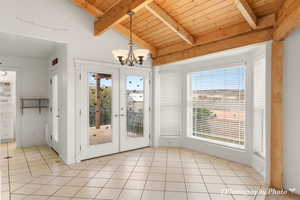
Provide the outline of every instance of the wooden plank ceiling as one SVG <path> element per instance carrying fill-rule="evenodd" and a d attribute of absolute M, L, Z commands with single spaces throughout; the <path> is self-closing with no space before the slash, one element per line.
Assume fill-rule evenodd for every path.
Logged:
<path fill-rule="evenodd" d="M 133 30 L 135 43 L 144 48 L 148 48 L 152 53 L 152 57 L 156 59 L 198 46 L 217 41 L 264 29 L 272 28 L 275 22 L 275 14 L 279 8 L 279 0 L 70 0 L 74 3 L 98 18 L 95 24 L 95 35 L 98 35 L 111 28 L 116 30 L 128 37 L 129 33 L 129 19 L 126 15 L 128 10 L 132 10 L 136 12 L 133 18 Z"/>

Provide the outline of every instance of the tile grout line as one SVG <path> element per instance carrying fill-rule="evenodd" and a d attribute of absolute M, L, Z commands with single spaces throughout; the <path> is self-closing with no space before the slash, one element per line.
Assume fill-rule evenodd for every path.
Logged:
<path fill-rule="evenodd" d="M 96 194 L 95 199 L 97 199 L 97 197 L 101 192 L 101 191 L 105 189 L 105 187 L 110 181 L 111 179 L 112 181 L 112 177 L 114 173 L 116 170 L 112 171 L 112 173 L 113 173 L 108 180 L 103 186 L 102 188 L 101 186 L 101 190 Z M 121 194 L 126 183 L 121 187 L 123 188 L 108 188 L 111 189 L 119 189 L 120 191 L 117 198 L 115 199 L 118 199 Z M 114 160 L 114 158 L 110 159 L 105 165 L 106 167 L 107 163 L 108 165 L 110 161 Z M 129 173 L 131 174 L 133 170 Z"/>
<path fill-rule="evenodd" d="M 224 180 L 223 176 L 219 173 L 217 168 L 216 168 L 214 164 L 212 164 L 212 165 L 214 169 L 217 173 L 217 174 L 221 180 L 222 180 L 225 185 L 225 186 L 229 188 L 228 185 L 231 185 L 227 183 Z M 238 177 L 240 180 L 240 177 L 234 172 L 234 168 L 233 170 L 228 163 L 226 163 L 226 166 L 236 175 L 234 176 L 227 176 L 230 177 Z M 233 200 L 237 199 L 234 196 L 234 194 L 230 193 L 230 195 L 232 198 Z M 238 195 L 246 196 L 250 196 L 252 195 L 239 194 L 235 194 Z M 244 184 L 243 185 L 244 186 L 248 189 L 249 189 L 248 185 Z M 240 185 L 242 184 L 230 184 L 232 185 Z M 231 162 L 231 161 L 226 160 L 226 162 Z M 216 160 L 220 158 L 215 158 L 215 160 Z"/>
<path fill-rule="evenodd" d="M 242 180 L 241 178 L 230 165 L 228 165 L 229 169 L 231 169 L 238 179 L 240 179 L 243 184 L 248 190 L 249 192 L 250 190 L 249 186 L 251 186 L 246 184 L 242 181 Z M 255 200 L 257 196 L 257 192 L 255 195 L 251 195 L 243 194 L 243 196 L 254 196 L 252 200 Z M 255 186 L 259 186 L 259 189 L 262 187 L 260 183 L 259 185 L 252 185 Z M 235 199 L 236 199 L 233 194 L 231 194 L 234 200 Z M 225 184 L 227 185 L 229 184 L 226 184 L 222 177 L 221 177 Z M 240 185 L 241 184 L 237 184 L 235 185 Z M 229 161 L 230 163 L 232 162 L 230 161 Z M 253 178 L 252 175 L 251 178 Z M 234 185 L 236 184 L 232 184 Z"/>
<path fill-rule="evenodd" d="M 165 173 L 165 178 L 164 183 L 165 181 L 164 188 L 164 200 L 166 199 L 166 194 L 167 190 L 166 192 L 167 182 L 167 173 Z M 166 171 L 168 169 L 168 165 L 169 153 L 169 148 L 167 148 L 166 151 Z"/>
<path fill-rule="evenodd" d="M 197 158 L 195 158 L 195 154 L 194 156 L 195 152 L 192 152 L 192 155 L 195 160 L 197 165 L 197 169 L 199 170 L 203 183 L 206 189 L 208 195 L 210 200 L 211 199 L 212 200 L 212 198 L 209 191 L 208 190 L 207 186 L 205 181 L 200 167 L 199 168 L 199 163 L 197 162 Z M 210 163 L 210 160 L 209 161 Z"/>
<path fill-rule="evenodd" d="M 181 168 L 183 171 L 184 183 L 185 187 L 186 199 L 188 200 L 189 199 L 188 194 L 187 186 L 185 178 L 184 165 L 183 167 L 182 153 L 181 149 L 179 149 L 179 154 L 181 166 Z"/>
<path fill-rule="evenodd" d="M 31 176 L 32 176 L 32 173 L 28 162 L 26 154 L 22 146 L 21 148 L 24 155 L 24 157 L 26 161 L 28 168 L 29 171 Z"/>
<path fill-rule="evenodd" d="M 129 178 L 132 174 L 134 170 L 132 170 L 130 173 L 130 174 L 126 180 L 126 181 L 123 186 L 121 190 L 121 191 L 116 199 L 119 199 L 121 195 L 124 190 L 125 187 L 128 182 Z M 139 162 L 141 156 L 141 152 L 140 154 L 137 161 L 136 160 L 136 165 L 135 163 L 134 169 L 137 167 L 137 163 Z"/>
<path fill-rule="evenodd" d="M 61 189 L 66 186 L 67 186 L 67 184 L 71 182 L 75 177 L 78 177 L 76 176 L 60 176 L 60 174 L 53 174 L 53 172 L 52 173 L 54 176 L 55 178 L 46 184 L 44 185 L 49 185 L 49 183 L 57 178 L 61 177 L 64 178 L 69 178 L 71 179 L 64 184 L 60 185 L 58 185 L 59 187 L 55 192 L 50 195 L 45 195 L 48 196 L 48 199 L 52 198 L 50 197 L 55 197 L 55 194 Z M 70 198 L 75 197 L 75 195 L 71 197 L 63 196 L 59 196 L 57 197 Z M 70 170 L 75 170 L 71 168 L 67 165 Z M 72 187 L 77 187 L 75 186 L 69 186 Z M 80 191 L 79 189 L 78 193 Z M 52 185 L 51 183 L 50 185 Z M 76 193 L 77 195 L 77 192 Z"/>
<path fill-rule="evenodd" d="M 111 158 L 109 161 L 105 161 L 105 163 L 103 167 L 100 168 L 102 169 L 96 170 L 94 170 L 98 172 L 93 176 L 91 177 L 87 177 L 90 179 L 96 178 L 96 174 L 97 174 L 102 171 L 102 170 L 105 166 L 109 164 L 109 162 L 113 160 L 115 158 Z M 87 185 L 90 180 L 87 183 L 82 186 L 80 186 L 80 189 L 70 198 L 76 198 L 76 196 L 81 190 L 82 189 L 87 186 Z M 110 177 L 107 182 L 102 186 L 104 187 L 98 187 L 100 188 L 99 192 L 94 196 L 96 197 L 91 199 L 96 199 L 97 195 L 103 190 L 105 186 L 109 181 L 112 178 Z M 85 177 L 78 177 L 80 173 L 75 177 L 80 178 L 87 178 Z M 76 178 L 74 177 L 67 183 L 71 182 L 73 178 Z M 94 188 L 99 188 L 97 187 L 91 187 Z M 105 179 L 107 178 L 103 178 L 101 179 Z M 97 162 L 99 162 L 98 160 Z"/>
<path fill-rule="evenodd" d="M 37 147 L 36 146 L 37 150 L 41 156 L 43 160 L 49 169 L 52 175 L 53 173 L 53 171 L 48 164 L 46 160 L 42 154 L 38 146 Z"/>
<path fill-rule="evenodd" d="M 26 196 L 26 198 L 32 196 L 44 196 L 48 198 L 46 199 L 50 199 L 57 191 L 61 189 L 64 185 L 60 185 L 60 188 L 55 192 L 51 195 L 34 195 L 35 192 L 39 190 L 37 188 L 37 190 L 32 192 L 31 194 L 22 194 Z M 25 160 L 26 158 L 27 165 L 29 165 L 28 162 L 24 149 L 22 148 L 23 153 L 24 155 Z M 42 186 L 49 185 L 49 183 L 49 182 L 53 181 L 52 180 L 47 183 L 45 184 L 38 183 L 40 184 L 38 185 L 44 185 Z M 29 180 L 28 184 L 37 184 L 32 182 L 34 181 L 34 180 L 30 181 Z M 54 177 L 56 177 L 53 180 L 59 176 L 56 176 L 57 175 L 52 174 L 50 174 L 55 176 Z M 44 175 L 40 175 L 37 177 L 41 177 L 44 176 Z M 35 146 L 34 145 L 35 149 L 39 149 Z M 40 154 L 39 150 L 35 150 L 38 151 L 39 155 Z M 33 176 L 32 175 L 31 173 L 31 176 L 32 177 L 35 177 Z M 47 176 L 49 176 L 49 175 L 45 175 Z"/>
<path fill-rule="evenodd" d="M 111 189 L 119 189 L 121 190 L 117 198 L 118 199 L 124 189 L 124 188 L 127 183 L 129 179 L 129 178 L 133 172 L 136 167 L 141 155 L 141 152 L 138 159 L 138 161 L 137 159 L 135 166 L 134 164 L 134 169 L 130 171 L 130 173 L 127 179 L 126 180 L 126 181 L 122 187 L 123 188 L 108 188 Z M 110 180 L 114 180 L 112 178 L 113 174 L 103 186 L 102 188 L 101 186 L 101 190 L 96 194 L 95 198 L 92 199 L 94 199 L 98 198 L 97 197 L 108 183 Z M 111 161 L 115 159 L 113 158 L 111 159 L 109 160 Z M 111 172 L 113 172 L 113 173 L 117 171 L 115 170 Z M 115 179 L 118 180 L 124 180 L 122 179 Z M 109 162 L 109 161 L 105 164 L 107 165 Z M 118 166 L 118 169 L 120 166 L 122 165 Z M 95 173 L 95 175 L 94 178 L 96 175 Z M 76 193 L 77 194 L 79 191 Z M 117 158 L 119 158 L 118 156 Z M 99 171 L 101 171 L 100 169 Z M 105 177 L 104 179 L 106 179 Z M 73 197 L 75 197 L 74 195 Z"/>
<path fill-rule="evenodd" d="M 219 170 L 215 167 L 214 163 L 211 163 L 213 167 L 213 168 L 216 172 L 219 177 L 222 181 L 226 187 L 226 190 L 228 188 L 229 189 L 228 185 L 224 180 L 222 176 L 218 171 Z M 235 200 L 235 199 L 232 193 L 230 193 L 231 198 L 234 200 Z M 214 160 L 217 160 L 219 158 L 215 157 L 214 156 Z M 228 165 L 227 162 L 226 165 Z M 230 166 L 229 168 L 231 169 Z"/>
<path fill-rule="evenodd" d="M 150 172 L 152 167 L 153 162 L 155 153 L 153 153 L 152 156 L 150 170 L 148 171 L 146 179 L 144 185 L 143 190 L 141 195 L 140 200 L 142 200 L 146 185 L 148 181 L 148 177 L 150 176 Z"/>

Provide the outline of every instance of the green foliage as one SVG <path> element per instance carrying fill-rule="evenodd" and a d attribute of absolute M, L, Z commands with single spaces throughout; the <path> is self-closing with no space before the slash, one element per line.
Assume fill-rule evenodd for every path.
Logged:
<path fill-rule="evenodd" d="M 110 88 L 103 88 L 105 89 L 101 89 L 101 95 L 100 97 L 101 107 L 111 107 L 112 93 L 112 89 Z M 96 89 L 90 89 L 89 96 L 89 102 L 90 106 L 96 106 L 96 101 L 97 101 L 96 97 L 97 93 L 96 94 Z"/>
<path fill-rule="evenodd" d="M 193 111 L 194 115 L 192 116 L 197 119 L 192 120 L 194 121 L 195 120 L 200 121 L 202 122 L 200 127 L 197 127 L 201 129 L 196 131 L 205 132 L 210 132 L 208 121 L 209 118 L 211 114 L 213 114 L 213 112 L 212 112 L 208 109 L 204 108 L 194 108 Z"/>
<path fill-rule="evenodd" d="M 106 125 L 111 124 L 111 115 L 112 95 L 112 89 L 110 88 L 101 88 L 100 100 L 101 104 L 100 106 L 101 106 L 100 120 L 101 120 L 100 124 L 102 125 Z M 95 88 L 90 88 L 89 95 L 89 107 L 91 112 L 92 110 L 92 113 L 90 113 L 90 126 L 95 126 L 95 115 L 95 111 L 97 99 L 97 93 Z"/>

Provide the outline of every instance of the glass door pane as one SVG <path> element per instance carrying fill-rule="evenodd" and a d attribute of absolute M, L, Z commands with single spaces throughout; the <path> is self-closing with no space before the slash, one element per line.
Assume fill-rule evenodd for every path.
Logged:
<path fill-rule="evenodd" d="M 130 137 L 143 137 L 144 133 L 144 78 L 141 76 L 127 76 L 126 84 L 127 96 L 127 136 Z"/>
<path fill-rule="evenodd" d="M 107 143 L 111 143 L 112 141 L 112 82 L 112 74 L 97 73 L 89 72 L 88 75 L 88 81 L 89 103 L 89 145 L 95 145 Z"/>
<path fill-rule="evenodd" d="M 121 151 L 125 151 L 133 149 L 141 148 L 149 145 L 149 125 L 150 121 L 149 114 L 149 72 L 145 70 L 132 69 L 122 69 L 120 74 L 121 78 L 120 87 L 120 132 Z"/>
<path fill-rule="evenodd" d="M 80 92 L 77 93 L 79 114 L 78 127 L 78 137 L 79 141 L 78 145 L 79 159 L 82 160 L 101 156 L 119 152 L 119 96 L 120 89 L 119 88 L 119 70 L 113 67 L 94 64 L 83 64 L 78 66 L 79 69 L 77 69 L 80 74 L 79 78 L 78 87 Z"/>

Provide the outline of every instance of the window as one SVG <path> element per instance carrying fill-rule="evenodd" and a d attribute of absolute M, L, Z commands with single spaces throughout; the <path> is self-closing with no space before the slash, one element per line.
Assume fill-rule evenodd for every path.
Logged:
<path fill-rule="evenodd" d="M 191 123 L 193 128 L 192 131 L 192 137 L 202 138 L 217 143 L 219 143 L 231 146 L 243 147 L 245 143 L 245 127 L 246 123 L 245 120 L 246 116 L 245 86 L 245 75 L 246 67 L 231 67 L 233 68 L 228 68 L 202 72 L 192 73 L 190 78 L 191 80 L 191 90 L 192 110 Z"/>

